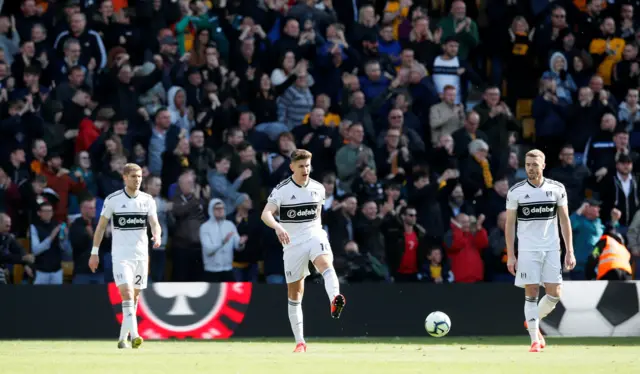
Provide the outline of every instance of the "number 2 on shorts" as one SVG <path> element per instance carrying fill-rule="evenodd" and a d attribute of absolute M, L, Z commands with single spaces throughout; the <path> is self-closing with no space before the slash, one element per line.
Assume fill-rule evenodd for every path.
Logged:
<path fill-rule="evenodd" d="M 135 285 L 141 285 L 141 277 L 142 279 L 141 275 L 136 275 L 135 278 L 136 278 Z"/>

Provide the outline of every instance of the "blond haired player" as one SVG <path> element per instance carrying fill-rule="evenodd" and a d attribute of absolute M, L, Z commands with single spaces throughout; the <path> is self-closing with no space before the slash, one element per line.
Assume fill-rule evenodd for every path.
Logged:
<path fill-rule="evenodd" d="M 154 199 L 148 194 L 140 191 L 140 187 L 142 179 L 142 169 L 137 164 L 129 163 L 124 166 L 123 176 L 125 188 L 111 194 L 106 198 L 94 236 L 93 247 L 89 261 L 89 268 L 95 273 L 99 263 L 99 247 L 108 224 L 111 220 L 112 236 L 113 275 L 121 296 L 123 317 L 118 344 L 118 348 L 128 348 L 127 337 L 131 333 L 132 348 L 139 348 L 144 340 L 138 334 L 136 314 L 137 303 L 140 291 L 146 288 L 148 273 L 148 248 L 147 225 L 151 226 L 152 237 L 154 248 L 160 247 L 161 241 L 161 227 L 157 219 L 156 206 Z"/>
<path fill-rule="evenodd" d="M 285 273 L 288 290 L 288 313 L 292 330 L 296 341 L 295 352 L 306 352 L 306 345 L 303 334 L 303 317 L 301 304 L 303 296 L 305 277 L 309 275 L 308 264 L 310 260 L 323 277 L 326 291 L 330 301 L 332 318 L 339 318 L 347 300 L 339 292 L 339 282 L 332 263 L 333 257 L 327 236 L 321 225 L 321 213 L 325 198 L 325 189 L 322 184 L 310 178 L 312 153 L 300 149 L 292 152 L 290 165 L 293 175 L 280 183 L 271 193 L 262 214 L 262 220 L 268 226 L 274 229 L 283 247 L 283 256 Z"/>
<path fill-rule="evenodd" d="M 565 267 L 568 271 L 574 268 L 576 262 L 573 249 L 571 223 L 569 217 L 565 187 L 559 182 L 543 177 L 543 171 L 545 167 L 545 155 L 539 150 L 528 151 L 525 157 L 525 167 L 528 179 L 513 185 L 508 192 L 506 206 L 507 212 L 505 233 L 508 258 L 507 267 L 511 274 L 515 276 L 515 285 L 525 289 L 525 303 L 524 307 L 525 323 L 531 338 L 530 352 L 540 352 L 546 344 L 539 329 L 539 321 L 553 311 L 560 298 L 562 279 L 561 251 L 558 229 L 558 217 L 566 248 Z M 538 304 L 539 288 L 542 283 L 545 288 L 545 295 Z M 518 255 L 516 259 L 514 244 L 516 233 L 518 240 Z M 517 221 L 517 234 L 515 227 Z"/>

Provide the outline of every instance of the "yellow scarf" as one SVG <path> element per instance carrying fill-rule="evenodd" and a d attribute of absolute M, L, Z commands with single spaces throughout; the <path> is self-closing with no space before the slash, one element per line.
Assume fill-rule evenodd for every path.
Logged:
<path fill-rule="evenodd" d="M 482 160 L 484 161 L 479 160 L 474 156 L 476 160 L 480 165 L 482 169 L 483 177 L 485 185 L 485 187 L 489 189 L 494 187 L 493 186 L 493 178 L 490 170 L 490 166 L 488 160 Z"/>

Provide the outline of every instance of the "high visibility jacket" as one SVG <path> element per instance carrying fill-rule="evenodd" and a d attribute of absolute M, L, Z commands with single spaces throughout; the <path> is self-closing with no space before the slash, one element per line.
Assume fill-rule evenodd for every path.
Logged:
<path fill-rule="evenodd" d="M 616 269 L 621 269 L 631 274 L 632 270 L 630 264 L 630 260 L 631 256 L 627 248 L 613 238 L 607 235 L 603 235 L 601 240 L 605 240 L 605 244 L 599 257 L 599 261 L 597 269 L 597 275 L 596 279 L 601 279 L 608 271 Z"/>

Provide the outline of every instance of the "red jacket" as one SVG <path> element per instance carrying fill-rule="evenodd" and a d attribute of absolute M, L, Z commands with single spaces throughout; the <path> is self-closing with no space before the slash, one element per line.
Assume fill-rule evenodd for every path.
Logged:
<path fill-rule="evenodd" d="M 54 220 L 61 222 L 66 222 L 68 213 L 69 197 L 69 193 L 78 194 L 86 189 L 84 181 L 80 182 L 76 182 L 67 175 L 58 176 L 45 166 L 41 169 L 41 174 L 47 178 L 47 186 L 54 190 L 57 193 L 59 200 L 54 209 Z"/>
<path fill-rule="evenodd" d="M 75 152 L 76 154 L 82 151 L 86 151 L 101 134 L 101 129 L 96 128 L 93 121 L 89 118 L 85 118 L 80 122 L 78 135 L 76 139 L 75 148 Z"/>
<path fill-rule="evenodd" d="M 483 229 L 473 234 L 470 232 L 464 232 L 456 226 L 451 223 L 451 228 L 445 238 L 445 246 L 448 256 L 451 261 L 451 267 L 456 283 L 471 283 L 483 281 L 484 277 L 484 265 L 481 255 L 481 251 L 489 246 L 487 231 Z"/>

